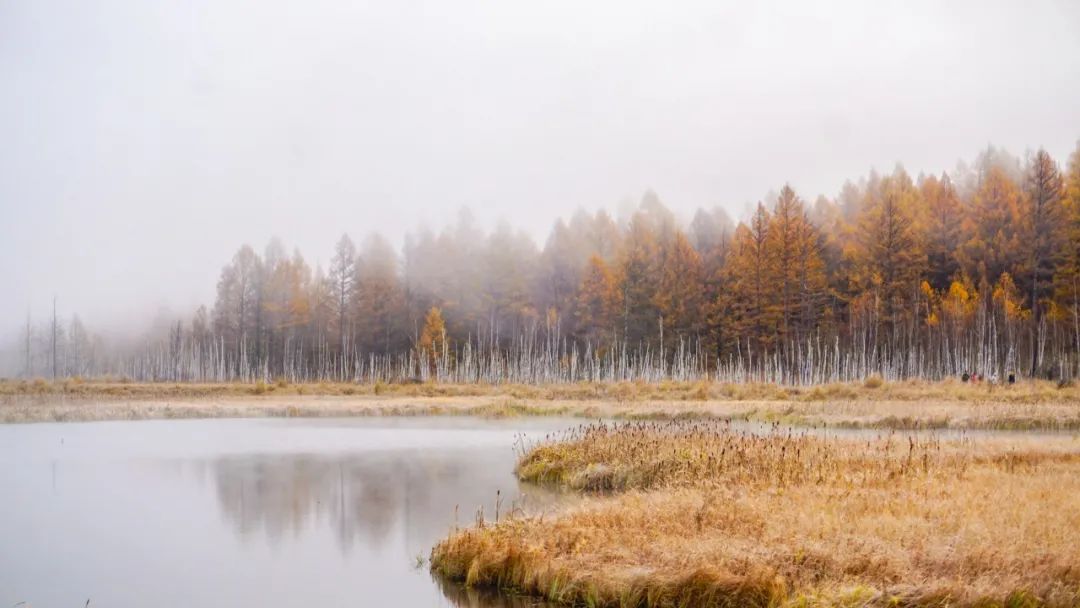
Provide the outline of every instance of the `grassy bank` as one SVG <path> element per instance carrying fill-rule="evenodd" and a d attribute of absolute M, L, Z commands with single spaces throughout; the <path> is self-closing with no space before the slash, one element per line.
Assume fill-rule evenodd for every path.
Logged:
<path fill-rule="evenodd" d="M 783 432 L 755 438 L 714 422 L 650 422 L 618 426 L 587 426 L 525 452 L 517 469 L 523 479 L 603 494 L 557 517 L 517 519 L 454 533 L 432 550 L 432 567 L 438 574 L 471 586 L 508 588 L 568 604 L 602 606 L 809 606 L 813 605 L 1008 606 L 1080 606 L 1080 442 L 1076 438 L 945 440 L 890 434 L 868 441 Z"/>
<path fill-rule="evenodd" d="M 225 417 L 465 414 L 484 416 L 559 415 L 631 419 L 729 419 L 803 426 L 898 429 L 1080 430 L 1080 390 L 1042 382 L 1024 383 L 1009 387 L 977 386 L 955 382 L 860 383 L 807 388 L 705 383 L 522 385 L 456 385 L 422 384 L 392 385 L 254 383 L 192 384 L 65 380 L 56 381 L 0 381 L 0 422 L 79 421 L 121 419 Z"/>
<path fill-rule="evenodd" d="M 1013 385 L 1002 385 L 962 383 L 958 380 L 885 382 L 875 377 L 861 383 L 843 383 L 806 387 L 788 387 L 769 384 L 739 384 L 708 382 L 657 382 L 586 383 L 537 385 L 499 384 L 377 383 L 369 384 L 320 382 L 293 384 L 285 381 L 244 383 L 137 383 L 116 379 L 65 379 L 52 381 L 39 378 L 32 380 L 0 380 L 0 398 L 27 397 L 101 400 L 148 399 L 195 399 L 277 395 L 282 396 L 342 396 L 455 397 L 502 396 L 520 399 L 554 401 L 562 400 L 636 403 L 656 401 L 704 402 L 715 401 L 757 401 L 803 403 L 878 401 L 913 402 L 929 401 L 1015 404 L 1080 403 L 1080 386 L 1071 384 L 1062 386 L 1048 381 L 1026 381 Z"/>

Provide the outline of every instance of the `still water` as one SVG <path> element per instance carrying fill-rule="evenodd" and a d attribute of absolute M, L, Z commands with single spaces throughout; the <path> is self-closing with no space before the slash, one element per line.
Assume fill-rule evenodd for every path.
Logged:
<path fill-rule="evenodd" d="M 503 514 L 514 504 L 532 511 L 555 510 L 562 498 L 533 487 L 519 486 L 513 474 L 515 441 L 522 435 L 535 440 L 581 421 L 542 419 L 486 420 L 471 418 L 369 418 L 349 419 L 195 420 L 14 425 L 0 426 L 0 606 L 57 607 L 127 607 L 286 606 L 517 606 L 517 600 L 483 596 L 439 583 L 416 561 L 456 523 L 470 524 L 479 505 L 493 518 L 497 491 L 501 491 Z"/>

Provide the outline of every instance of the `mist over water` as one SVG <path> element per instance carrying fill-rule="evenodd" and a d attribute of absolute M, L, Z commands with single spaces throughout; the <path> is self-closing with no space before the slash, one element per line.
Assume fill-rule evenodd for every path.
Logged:
<path fill-rule="evenodd" d="M 501 516 L 514 507 L 536 512 L 554 509 L 564 498 L 533 487 L 520 487 L 513 473 L 513 446 L 520 432 L 535 439 L 571 423 L 553 418 L 508 422 L 442 418 L 418 419 L 170 421 L 79 424 L 12 425 L 0 427 L 0 489 L 9 499 L 0 504 L 0 602 L 8 606 L 24 601 L 33 606 L 98 605 L 121 607 L 354 605 L 453 606 L 462 591 L 437 583 L 417 561 L 455 525 L 470 525 L 481 506 L 489 520 L 495 518 L 496 492 L 501 491 Z"/>

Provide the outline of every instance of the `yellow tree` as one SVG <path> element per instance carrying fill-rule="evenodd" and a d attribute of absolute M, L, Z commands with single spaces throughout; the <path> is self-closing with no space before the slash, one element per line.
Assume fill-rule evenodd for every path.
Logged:
<path fill-rule="evenodd" d="M 847 309 L 844 304 L 853 298 L 851 277 L 857 242 L 857 226 L 851 224 L 843 213 L 841 207 L 834 202 L 824 197 L 819 197 L 815 204 L 811 217 L 813 225 L 819 235 L 818 248 L 824 276 L 824 283 L 819 305 L 819 317 L 817 325 L 825 329 L 835 330 L 842 321 Z"/>
<path fill-rule="evenodd" d="M 774 316 L 779 320 L 778 334 L 781 340 L 785 340 L 793 333 L 792 328 L 793 320 L 797 318 L 798 308 L 796 295 L 799 275 L 799 241 L 801 237 L 800 224 L 803 220 L 803 204 L 789 185 L 785 185 L 781 190 L 770 219 L 768 234 L 768 247 L 771 252 L 769 268 L 771 283 L 776 292 Z"/>
<path fill-rule="evenodd" d="M 424 325 L 418 340 L 417 347 L 419 358 L 428 365 L 430 369 L 434 369 L 435 362 L 443 356 L 444 352 L 448 352 L 448 347 L 446 335 L 446 327 L 441 310 L 437 307 L 432 307 L 426 315 Z"/>
<path fill-rule="evenodd" d="M 310 306 L 308 285 L 312 274 L 297 249 L 291 259 L 284 258 L 276 262 L 270 271 L 266 280 L 263 307 L 270 330 L 279 334 L 285 334 L 305 325 L 310 321 Z"/>
<path fill-rule="evenodd" d="M 991 165 L 974 196 L 963 225 L 964 241 L 957 250 L 964 271 L 970 276 L 984 278 L 992 284 L 1005 272 L 1013 271 L 1022 263 L 1021 204 L 1021 193 L 1016 184 L 1001 166 Z"/>
<path fill-rule="evenodd" d="M 1007 369 L 1015 370 L 1019 362 L 1017 358 L 1016 343 L 1019 325 L 1030 317 L 1030 311 L 1023 309 L 1023 296 L 1009 273 L 1005 271 L 995 285 L 992 292 L 993 312 L 996 316 L 1000 313 L 999 328 L 1004 329 L 1002 333 L 1006 344 L 1005 355 L 1005 360 L 999 362 Z M 1033 353 L 1032 362 L 1033 367 L 1038 360 Z M 1033 352 L 1038 350 L 1033 348 Z"/>
<path fill-rule="evenodd" d="M 943 291 L 949 288 L 951 282 L 959 270 L 959 262 L 956 256 L 956 249 L 962 234 L 963 211 L 959 197 L 948 175 L 943 173 L 941 179 L 931 176 L 921 183 L 921 190 L 927 213 L 924 237 L 927 255 L 927 276 L 930 284 L 936 291 Z"/>
<path fill-rule="evenodd" d="M 727 257 L 724 274 L 730 303 L 727 307 L 732 317 L 732 325 L 737 338 L 750 340 L 753 347 L 758 351 L 772 347 L 775 326 L 774 286 L 770 284 L 770 266 L 769 235 L 770 215 L 763 205 L 759 203 L 749 225 L 740 224 L 735 231 L 731 252 Z"/>
<path fill-rule="evenodd" d="M 808 220 L 803 202 L 788 184 L 780 192 L 770 222 L 768 233 L 769 267 L 770 281 L 776 292 L 774 315 L 779 321 L 778 334 L 782 340 L 797 338 L 812 327 L 816 320 L 818 308 L 825 281 L 823 263 L 821 257 L 821 241 L 817 230 Z"/>
<path fill-rule="evenodd" d="M 1066 175 L 1063 202 L 1063 224 L 1065 231 L 1065 244 L 1061 261 L 1056 270 L 1054 280 L 1055 292 L 1061 307 L 1068 310 L 1072 321 L 1074 347 L 1080 352 L 1080 141 L 1070 158 Z"/>
<path fill-rule="evenodd" d="M 823 302 L 827 294 L 827 280 L 825 264 L 822 253 L 824 240 L 819 229 L 810 222 L 804 214 L 798 225 L 796 236 L 797 263 L 796 267 L 798 320 L 797 334 L 801 336 L 813 331 L 820 321 Z"/>
<path fill-rule="evenodd" d="M 662 320 L 664 334 L 684 338 L 696 335 L 702 328 L 701 292 L 702 266 L 700 257 L 682 230 L 676 230 L 672 244 L 663 260 L 659 285 L 654 301 Z M 670 340 L 668 344 L 676 344 L 677 340 Z"/>
<path fill-rule="evenodd" d="M 581 284 L 578 290 L 574 312 L 578 336 L 596 345 L 602 344 L 606 338 L 614 337 L 616 323 L 620 310 L 620 293 L 615 278 L 601 256 L 594 254 L 588 259 Z"/>
<path fill-rule="evenodd" d="M 863 291 L 875 293 L 881 320 L 888 332 L 886 338 L 896 338 L 898 325 L 911 299 L 917 296 L 921 269 L 925 266 L 925 256 L 915 230 L 912 215 L 918 203 L 918 193 L 905 172 L 899 170 L 868 189 L 859 220 L 862 237 L 856 250 L 856 280 Z"/>
<path fill-rule="evenodd" d="M 952 282 L 947 292 L 941 295 L 939 306 L 940 310 L 939 323 L 953 348 L 962 343 L 966 332 L 973 321 L 978 303 L 978 292 L 967 277 L 962 277 Z"/>

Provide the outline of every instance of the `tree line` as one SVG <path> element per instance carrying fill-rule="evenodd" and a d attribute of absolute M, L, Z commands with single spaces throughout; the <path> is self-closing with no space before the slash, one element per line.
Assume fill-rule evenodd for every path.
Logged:
<path fill-rule="evenodd" d="M 515 381 L 532 382 L 678 378 L 710 378 L 807 383 L 856 379 L 871 375 L 936 378 L 964 373 L 1071 378 L 1080 370 L 1080 146 L 1063 167 L 1042 149 L 1021 160 L 993 147 L 948 174 L 911 176 L 901 167 L 845 183 L 837 197 L 806 200 L 788 184 L 757 204 L 745 220 L 735 224 L 721 208 L 700 209 L 683 225 L 652 191 L 626 216 L 581 212 L 555 223 L 542 247 L 504 223 L 485 234 L 465 211 L 455 224 L 437 232 L 424 229 L 408 235 L 400 252 L 375 233 L 356 243 L 346 234 L 337 241 L 328 267 L 311 266 L 297 250 L 290 254 L 276 238 L 261 253 L 242 245 L 218 276 L 216 301 L 146 340 L 136 353 L 102 355 L 93 372 L 113 372 L 141 379 L 198 380 L 275 379 Z M 27 326 L 27 372 L 33 366 Z"/>

